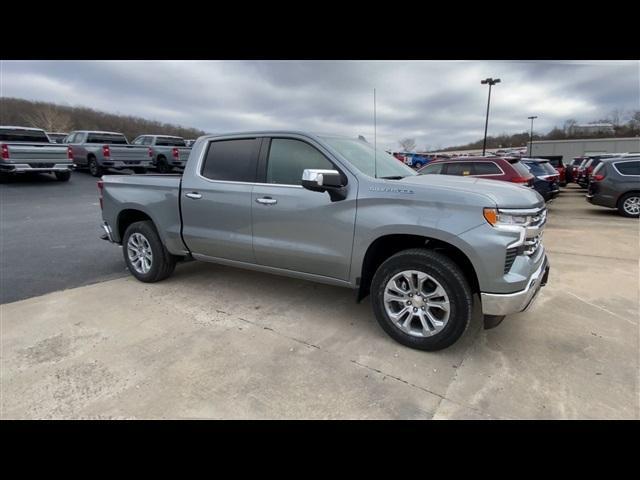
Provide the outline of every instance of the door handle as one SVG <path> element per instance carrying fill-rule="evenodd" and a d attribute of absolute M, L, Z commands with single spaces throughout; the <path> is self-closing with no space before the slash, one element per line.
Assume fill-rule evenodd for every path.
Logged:
<path fill-rule="evenodd" d="M 186 193 L 185 196 L 192 199 L 201 199 L 202 197 L 203 196 L 199 193 L 195 192 L 188 192 L 190 193 Z"/>
<path fill-rule="evenodd" d="M 257 198 L 256 201 L 258 203 L 268 205 L 272 205 L 277 203 L 277 200 L 270 197 L 264 197 L 262 198 Z"/>

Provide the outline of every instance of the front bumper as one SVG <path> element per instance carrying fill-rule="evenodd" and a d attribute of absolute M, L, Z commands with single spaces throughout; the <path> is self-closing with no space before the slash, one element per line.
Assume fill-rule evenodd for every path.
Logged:
<path fill-rule="evenodd" d="M 525 289 L 518 292 L 507 294 L 503 294 L 481 293 L 482 308 L 483 314 L 501 316 L 521 312 L 527 310 L 532 304 L 542 286 L 546 285 L 548 278 L 550 267 L 548 259 L 545 254 L 545 257 L 539 268 L 533 273 L 529 280 Z"/>
<path fill-rule="evenodd" d="M 31 164 L 27 163 L 7 163 L 5 164 L 0 164 L 0 171 L 11 173 L 41 172 L 62 172 L 71 171 L 75 168 L 73 163 L 55 163 L 48 165 L 39 165 L 36 163 Z"/>

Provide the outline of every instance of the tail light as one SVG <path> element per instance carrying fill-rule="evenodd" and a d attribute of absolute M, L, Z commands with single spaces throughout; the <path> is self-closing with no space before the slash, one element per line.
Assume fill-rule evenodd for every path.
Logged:
<path fill-rule="evenodd" d="M 594 181 L 601 181 L 605 179 L 606 175 L 606 173 L 599 173 L 597 174 L 592 176 L 591 180 Z"/>
<path fill-rule="evenodd" d="M 104 182 L 101 180 L 100 179 L 97 183 L 97 185 L 99 193 L 99 199 L 101 211 L 103 208 L 103 194 Z"/>
<path fill-rule="evenodd" d="M 104 145 L 102 148 L 104 158 L 105 157 L 110 157 L 110 149 L 108 145 Z"/>
<path fill-rule="evenodd" d="M 512 182 L 517 183 L 522 183 L 526 184 L 529 183 L 530 178 L 526 177 L 516 176 L 511 179 Z"/>
<path fill-rule="evenodd" d="M 73 151 L 71 146 L 68 146 L 67 152 L 68 158 L 68 159 L 73 161 Z"/>
<path fill-rule="evenodd" d="M 178 160 L 179 160 L 179 152 L 178 148 L 173 148 L 172 150 L 172 154 L 175 159 Z"/>
<path fill-rule="evenodd" d="M 148 153 L 149 157 L 153 157 L 153 152 L 151 148 L 148 148 Z"/>
<path fill-rule="evenodd" d="M 2 144 L 1 147 L 1 158 L 5 160 L 9 159 L 9 155 L 8 146 L 4 144 Z"/>

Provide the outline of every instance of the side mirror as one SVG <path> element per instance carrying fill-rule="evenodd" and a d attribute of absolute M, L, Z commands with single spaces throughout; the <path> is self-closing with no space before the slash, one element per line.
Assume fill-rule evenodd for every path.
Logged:
<path fill-rule="evenodd" d="M 302 176 L 302 187 L 308 190 L 318 192 L 328 192 L 332 201 L 341 200 L 346 198 L 346 191 L 342 176 L 337 170 L 305 169 Z"/>

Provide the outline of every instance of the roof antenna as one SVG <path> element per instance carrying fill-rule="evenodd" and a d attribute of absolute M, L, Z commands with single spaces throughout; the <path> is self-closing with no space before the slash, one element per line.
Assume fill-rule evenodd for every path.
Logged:
<path fill-rule="evenodd" d="M 374 117 L 374 177 L 377 178 L 377 140 L 376 117 L 376 90 L 374 87 L 373 91 L 373 95 Z"/>

